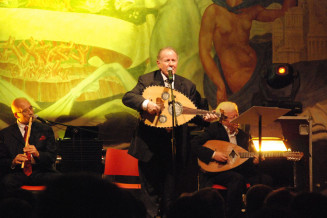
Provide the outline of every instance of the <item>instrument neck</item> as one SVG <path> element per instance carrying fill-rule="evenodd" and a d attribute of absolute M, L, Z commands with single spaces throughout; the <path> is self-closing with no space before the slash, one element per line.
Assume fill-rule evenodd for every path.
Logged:
<path fill-rule="evenodd" d="M 200 109 L 196 109 L 190 108 L 184 106 L 183 109 L 183 114 L 188 114 L 203 115 L 203 116 L 209 113 L 210 114 L 214 114 L 218 116 L 219 117 L 223 116 L 222 115 L 221 113 L 214 112 Z"/>
<path fill-rule="evenodd" d="M 285 155 L 285 151 L 274 151 L 272 152 L 261 152 L 260 155 L 264 157 L 284 157 Z M 239 153 L 240 157 L 245 158 L 251 158 L 255 156 L 259 156 L 259 152 L 243 152 Z"/>

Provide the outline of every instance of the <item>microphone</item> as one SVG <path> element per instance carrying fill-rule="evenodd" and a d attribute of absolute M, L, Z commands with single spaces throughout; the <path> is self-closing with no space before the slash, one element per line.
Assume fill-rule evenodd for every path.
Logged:
<path fill-rule="evenodd" d="M 173 72 L 171 71 L 173 71 L 172 67 L 168 67 L 167 72 L 168 70 L 168 82 L 171 83 L 173 82 Z"/>
<path fill-rule="evenodd" d="M 48 121 L 43 119 L 37 115 L 35 113 L 33 117 L 36 119 L 40 120 L 42 123 L 47 124 L 48 122 Z"/>

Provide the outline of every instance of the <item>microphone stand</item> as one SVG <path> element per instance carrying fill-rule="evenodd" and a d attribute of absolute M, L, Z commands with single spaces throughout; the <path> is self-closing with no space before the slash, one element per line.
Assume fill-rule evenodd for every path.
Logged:
<path fill-rule="evenodd" d="M 97 134 L 100 132 L 96 131 L 97 132 L 88 129 L 76 126 L 70 125 L 68 125 L 63 123 L 47 120 L 45 120 L 45 123 L 43 122 L 45 124 L 50 125 L 48 126 L 52 126 L 59 125 L 69 127 L 73 127 L 73 132 L 74 136 L 76 134 L 81 130 L 83 130 L 87 132 L 97 133 Z"/>
<path fill-rule="evenodd" d="M 178 125 L 177 121 L 175 105 L 175 96 L 174 96 L 172 84 L 174 82 L 171 80 L 169 80 L 170 87 L 169 87 L 171 91 L 171 101 L 168 103 L 172 105 L 172 126 L 171 137 L 172 155 L 172 162 L 173 172 L 175 175 L 176 155 L 176 148 L 175 131 L 175 122 L 177 126 Z"/>

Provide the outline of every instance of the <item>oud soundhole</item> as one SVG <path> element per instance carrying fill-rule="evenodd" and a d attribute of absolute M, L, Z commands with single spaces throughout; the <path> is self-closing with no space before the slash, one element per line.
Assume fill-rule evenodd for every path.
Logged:
<path fill-rule="evenodd" d="M 168 100 L 170 96 L 171 95 L 167 92 L 163 92 L 161 96 L 162 99 L 164 100 Z"/>
<path fill-rule="evenodd" d="M 177 102 L 175 102 L 175 106 L 176 116 L 178 116 L 182 114 L 183 112 L 183 107 L 181 103 Z M 170 115 L 172 115 L 172 110 L 173 106 L 172 108 L 173 105 L 171 104 L 170 103 L 169 108 L 168 110 Z"/>
<path fill-rule="evenodd" d="M 162 123 L 166 123 L 167 121 L 167 117 L 164 115 L 160 115 L 159 118 L 159 122 Z"/>

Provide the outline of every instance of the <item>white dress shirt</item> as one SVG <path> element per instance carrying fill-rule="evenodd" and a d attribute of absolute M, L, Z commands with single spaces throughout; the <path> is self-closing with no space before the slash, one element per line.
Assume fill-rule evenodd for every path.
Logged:
<path fill-rule="evenodd" d="M 164 74 L 161 72 L 162 77 L 165 84 L 165 87 L 170 87 L 170 85 L 168 81 L 168 79 L 165 74 Z M 142 108 L 143 110 L 147 110 L 147 106 L 149 102 L 149 100 L 147 99 L 145 100 L 144 100 L 142 104 Z M 173 90 L 174 88 L 174 83 L 175 75 L 173 75 L 173 80 L 172 85 L 171 83 Z"/>

